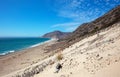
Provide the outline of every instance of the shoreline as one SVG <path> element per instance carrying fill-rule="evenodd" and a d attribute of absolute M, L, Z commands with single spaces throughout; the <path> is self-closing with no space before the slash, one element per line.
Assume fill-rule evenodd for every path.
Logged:
<path fill-rule="evenodd" d="M 24 68 L 28 66 L 30 66 L 38 62 L 39 61 L 40 61 L 46 58 L 46 57 L 50 57 L 48 56 L 54 53 L 53 52 L 49 52 L 45 53 L 46 52 L 45 49 L 49 46 L 56 43 L 57 41 L 56 39 L 52 39 L 50 40 L 49 40 L 38 45 L 34 47 L 32 47 L 19 51 L 15 52 L 2 56 L 0 56 L 0 69 L 1 67 L 0 72 L 0 76 L 3 76 L 10 73 Z"/>
<path fill-rule="evenodd" d="M 29 45 L 24 47 L 18 47 L 16 49 L 9 49 L 9 50 L 2 51 L 2 53 L 0 53 L 0 56 L 4 56 L 4 55 L 7 55 L 16 52 L 22 51 L 27 49 L 32 48 L 40 45 L 48 41 L 51 41 L 52 39 L 49 39 L 45 41 L 42 41 L 35 44 Z M 47 39 L 47 38 L 46 38 Z"/>
<path fill-rule="evenodd" d="M 95 35 L 94 35 L 84 39 L 70 46 L 62 51 L 61 52 L 63 58 L 60 60 L 57 59 L 57 56 L 61 53 L 57 53 L 51 56 L 49 56 L 43 59 L 36 61 L 34 59 L 34 64 L 27 66 L 22 69 L 20 69 L 16 71 L 11 72 L 0 77 L 46 77 L 46 75 L 50 76 L 51 77 L 80 77 L 78 76 L 87 77 L 120 77 L 119 71 L 120 63 L 120 53 L 119 48 L 120 44 L 120 29 L 119 25 L 114 27 L 113 27 L 109 29 L 99 33 L 100 35 L 98 38 L 96 33 Z M 55 68 L 58 63 L 62 64 L 62 69 L 60 69 L 59 73 L 55 73 L 56 69 Z M 43 58 L 43 53 L 42 56 Z M 47 55 L 49 54 L 44 54 Z M 117 25 L 116 23 L 115 25 Z M 99 43 L 99 47 L 98 45 Z"/>
<path fill-rule="evenodd" d="M 0 53 L 0 59 L 3 55 L 4 56 L 14 53 L 18 52 L 22 52 L 22 51 L 36 47 L 48 42 L 55 40 L 57 39 L 51 39 L 49 40 L 35 44 L 25 48 L 22 48 L 18 50 L 12 50 L 2 53 Z"/>

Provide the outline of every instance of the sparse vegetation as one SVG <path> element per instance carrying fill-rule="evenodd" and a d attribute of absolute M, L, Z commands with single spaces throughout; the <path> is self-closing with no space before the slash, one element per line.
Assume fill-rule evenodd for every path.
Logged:
<path fill-rule="evenodd" d="M 63 55 L 60 51 L 57 56 L 57 60 L 59 61 L 63 59 Z"/>

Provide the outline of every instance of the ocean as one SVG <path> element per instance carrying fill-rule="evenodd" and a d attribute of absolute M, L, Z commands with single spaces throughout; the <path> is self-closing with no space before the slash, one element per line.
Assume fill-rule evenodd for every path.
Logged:
<path fill-rule="evenodd" d="M 28 48 L 34 47 L 46 41 L 51 40 L 47 38 L 0 38 L 0 55 L 4 55 L 14 52 L 22 50 Z"/>

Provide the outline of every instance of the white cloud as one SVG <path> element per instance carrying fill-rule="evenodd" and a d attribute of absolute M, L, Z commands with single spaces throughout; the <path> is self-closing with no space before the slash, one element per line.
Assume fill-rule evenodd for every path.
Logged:
<path fill-rule="evenodd" d="M 63 28 L 67 31 L 73 31 L 82 23 L 74 22 L 70 22 L 68 23 L 56 24 L 51 27 L 53 28 L 58 27 L 62 27 Z"/>
<path fill-rule="evenodd" d="M 80 24 L 81 23 L 73 22 L 69 22 L 71 23 L 68 23 L 56 24 L 51 27 L 67 27 L 76 26 Z"/>
<path fill-rule="evenodd" d="M 109 10 L 114 7 L 118 4 L 119 0 L 56 0 L 55 7 L 57 7 L 56 10 L 58 14 L 58 16 L 72 19 L 73 21 L 80 22 L 78 21 L 82 22 L 82 23 L 91 21 L 102 15 Z"/>
<path fill-rule="evenodd" d="M 79 26 L 72 26 L 74 27 L 69 27 L 65 29 L 65 30 L 69 32 L 69 31 L 73 31 Z"/>
<path fill-rule="evenodd" d="M 120 3 L 120 0 L 54 0 L 56 1 L 55 3 L 55 7 L 56 9 L 55 10 L 58 15 L 58 16 L 71 19 L 72 21 L 73 22 L 67 23 L 57 24 L 52 26 L 53 28 L 56 27 L 61 27 L 65 29 L 67 31 L 72 31 L 76 29 L 80 24 L 92 21 L 102 15 L 106 12 L 108 11 Z"/>

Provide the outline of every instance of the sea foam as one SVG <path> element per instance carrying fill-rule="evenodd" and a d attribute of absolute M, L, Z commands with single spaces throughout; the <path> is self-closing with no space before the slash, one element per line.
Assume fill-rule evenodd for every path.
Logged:
<path fill-rule="evenodd" d="M 15 50 L 10 50 L 12 51 L 7 51 L 3 53 L 0 54 L 1 56 L 4 55 L 5 55 L 15 52 Z"/>

